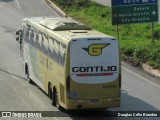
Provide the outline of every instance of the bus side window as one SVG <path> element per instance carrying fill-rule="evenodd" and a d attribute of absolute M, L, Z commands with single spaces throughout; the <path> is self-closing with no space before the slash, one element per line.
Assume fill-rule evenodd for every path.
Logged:
<path fill-rule="evenodd" d="M 39 48 L 38 44 L 39 45 L 38 41 L 39 39 L 39 35 L 38 37 L 39 31 L 37 29 L 34 35 L 35 47 L 38 48 Z"/>
<path fill-rule="evenodd" d="M 59 62 L 59 50 L 60 42 L 59 42 L 56 40 L 54 40 L 53 49 L 53 59 L 58 62 Z"/>
<path fill-rule="evenodd" d="M 30 42 L 32 46 L 35 46 L 34 36 L 35 32 L 34 28 L 31 28 L 30 35 Z"/>
<path fill-rule="evenodd" d="M 66 45 L 65 45 L 61 43 L 60 45 L 60 49 L 59 60 L 60 65 L 64 66 L 65 59 Z"/>
<path fill-rule="evenodd" d="M 41 48 L 42 45 L 42 37 L 43 39 L 42 34 L 40 31 L 38 34 L 38 47 L 41 51 L 42 49 L 41 50 L 42 46 Z"/>
<path fill-rule="evenodd" d="M 49 36 L 47 34 L 43 34 L 44 36 L 44 45 L 46 52 L 47 55 L 48 45 L 49 39 L 48 41 Z"/>
<path fill-rule="evenodd" d="M 28 39 L 30 43 L 31 37 L 31 33 L 32 31 L 30 27 L 29 32 Z"/>
<path fill-rule="evenodd" d="M 44 35 L 44 33 L 40 34 L 42 35 L 42 41 L 41 48 L 42 52 L 46 54 L 47 50 L 46 45 L 46 39 Z"/>
<path fill-rule="evenodd" d="M 49 40 L 48 48 L 47 53 L 47 55 L 51 58 L 53 58 L 53 49 L 54 39 L 51 37 L 50 36 L 48 40 Z"/>
<path fill-rule="evenodd" d="M 27 26 L 23 29 L 25 29 L 24 34 L 24 40 L 27 42 L 29 42 L 29 32 L 30 28 L 31 27 Z"/>

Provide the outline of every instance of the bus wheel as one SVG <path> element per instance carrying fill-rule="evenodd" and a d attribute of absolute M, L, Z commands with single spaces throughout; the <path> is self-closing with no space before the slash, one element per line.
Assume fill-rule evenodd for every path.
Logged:
<path fill-rule="evenodd" d="M 54 89 L 52 97 L 52 105 L 53 105 L 59 109 L 59 111 L 61 107 L 60 107 L 59 103 L 58 94 L 56 90 Z"/>
<path fill-rule="evenodd" d="M 27 65 L 26 66 L 26 71 L 27 79 L 30 84 L 34 84 L 34 82 L 30 79 L 29 75 L 29 71 Z"/>
<path fill-rule="evenodd" d="M 48 96 L 50 99 L 51 101 L 52 99 L 52 94 L 53 96 L 51 85 L 48 85 Z"/>
<path fill-rule="evenodd" d="M 55 94 L 55 98 L 56 106 L 58 109 L 59 111 L 60 109 L 60 108 L 58 96 L 57 91 Z"/>

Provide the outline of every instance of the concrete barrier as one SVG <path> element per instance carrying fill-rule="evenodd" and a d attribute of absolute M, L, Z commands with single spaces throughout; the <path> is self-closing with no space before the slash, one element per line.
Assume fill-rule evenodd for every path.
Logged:
<path fill-rule="evenodd" d="M 53 2 L 50 1 L 52 0 L 46 0 L 46 1 L 55 11 L 56 12 L 62 17 L 66 17 L 66 13 L 63 11 L 58 7 L 57 8 L 57 4 L 56 6 Z"/>

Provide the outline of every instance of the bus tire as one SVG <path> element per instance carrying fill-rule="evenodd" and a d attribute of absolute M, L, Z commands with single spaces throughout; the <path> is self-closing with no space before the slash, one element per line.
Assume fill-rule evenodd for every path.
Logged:
<path fill-rule="evenodd" d="M 55 97 L 55 89 L 53 89 L 52 93 L 51 104 L 54 106 L 56 106 Z"/>
<path fill-rule="evenodd" d="M 58 94 L 55 88 L 53 91 L 52 99 L 51 102 L 52 100 L 52 105 L 58 108 L 59 111 L 61 108 L 61 106 L 59 104 Z"/>
<path fill-rule="evenodd" d="M 52 96 L 53 94 L 51 84 L 49 82 L 48 87 L 48 96 L 52 102 Z"/>
<path fill-rule="evenodd" d="M 27 79 L 30 84 L 34 84 L 34 82 L 30 79 L 29 74 L 29 70 L 27 65 L 26 64 L 25 70 L 27 77 Z"/>
<path fill-rule="evenodd" d="M 56 107 L 58 108 L 59 111 L 61 107 L 59 104 L 58 93 L 56 91 L 55 96 Z"/>

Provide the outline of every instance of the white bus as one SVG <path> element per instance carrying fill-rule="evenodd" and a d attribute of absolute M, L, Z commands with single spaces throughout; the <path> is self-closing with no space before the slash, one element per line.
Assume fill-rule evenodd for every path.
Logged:
<path fill-rule="evenodd" d="M 121 89 L 121 69 L 119 53 L 119 44 L 117 39 L 113 37 L 105 35 L 82 24 L 71 19 L 60 17 L 35 17 L 33 18 L 24 18 L 22 25 L 22 30 L 17 31 L 17 39 L 20 43 L 21 57 L 22 55 L 23 61 L 24 71 L 27 76 L 30 83 L 34 82 L 42 89 L 46 92 L 51 100 L 52 104 L 58 107 L 58 108 L 62 107 L 66 109 L 82 109 L 105 108 L 120 107 Z"/>

